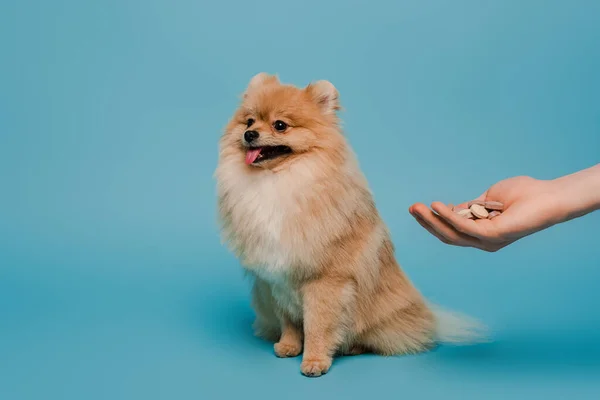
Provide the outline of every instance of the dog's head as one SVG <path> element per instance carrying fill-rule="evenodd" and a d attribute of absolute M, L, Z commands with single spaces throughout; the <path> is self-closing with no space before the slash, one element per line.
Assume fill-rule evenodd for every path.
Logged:
<path fill-rule="evenodd" d="M 337 89 L 329 81 L 319 81 L 302 88 L 281 84 L 276 76 L 260 73 L 252 78 L 243 96 L 242 103 L 227 126 L 222 143 L 230 151 L 238 152 L 240 162 L 244 162 L 250 168 L 259 168 L 275 170 L 284 167 L 288 162 L 315 151 L 333 149 L 340 146 L 341 135 L 338 128 L 338 119 L 336 113 L 340 108 Z"/>

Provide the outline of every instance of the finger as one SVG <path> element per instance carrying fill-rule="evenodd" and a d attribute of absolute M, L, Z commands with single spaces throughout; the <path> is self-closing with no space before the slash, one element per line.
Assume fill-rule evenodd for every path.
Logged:
<path fill-rule="evenodd" d="M 479 247 L 478 241 L 474 238 L 460 232 L 455 229 L 423 204 L 416 204 L 413 208 L 413 212 L 419 216 L 438 235 L 446 239 L 451 244 L 464 247 L 466 246 Z"/>
<path fill-rule="evenodd" d="M 451 210 L 442 203 L 440 202 L 434 202 L 431 207 L 441 218 L 459 232 L 478 239 L 487 240 L 491 239 L 487 229 L 485 229 L 485 225 L 489 223 L 489 220 L 481 220 L 475 221 L 458 215 Z"/>
<path fill-rule="evenodd" d="M 420 217 L 419 216 L 415 214 L 414 217 L 417 222 L 431 234 L 442 242 L 446 244 L 453 244 L 449 241 L 444 237 L 440 235 Z"/>
<path fill-rule="evenodd" d="M 443 236 L 439 234 L 426 222 L 416 214 L 413 216 L 418 223 L 423 227 L 431 234 L 437 238 L 442 242 L 446 244 L 453 245 L 461 247 L 471 247 L 479 249 L 488 252 L 495 252 L 509 245 L 515 241 L 511 241 L 495 243 L 478 241 L 477 239 L 473 238 L 475 242 L 471 244 L 465 245 L 456 244 L 451 242 Z"/>
<path fill-rule="evenodd" d="M 451 243 L 444 237 L 440 235 L 426 222 L 423 219 L 419 214 L 415 212 L 415 208 L 419 205 L 416 203 L 410 207 L 409 210 L 410 213 L 419 224 L 424 228 L 431 234 L 436 237 L 441 241 L 447 244 Z"/>
<path fill-rule="evenodd" d="M 423 219 L 436 233 L 448 240 L 451 244 L 463 247 L 473 246 L 474 247 L 479 247 L 476 239 L 462 233 L 455 229 L 441 218 L 427 208 L 427 209 L 420 211 Z"/>
<path fill-rule="evenodd" d="M 422 226 L 430 233 L 441 241 L 446 244 L 453 245 L 461 247 L 471 247 L 479 249 L 488 252 L 495 252 L 506 246 L 512 242 L 495 243 L 483 242 L 475 238 L 471 238 L 474 240 L 466 243 L 452 243 L 445 237 L 436 232 L 431 226 L 415 213 L 413 216 L 421 226 Z"/>

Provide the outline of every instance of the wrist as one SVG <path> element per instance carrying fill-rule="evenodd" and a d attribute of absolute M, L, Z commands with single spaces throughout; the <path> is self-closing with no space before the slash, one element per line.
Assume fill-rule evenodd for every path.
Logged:
<path fill-rule="evenodd" d="M 565 176 L 549 181 L 552 191 L 552 195 L 556 200 L 556 222 L 564 222 L 584 215 L 594 211 L 600 209 L 600 163 L 590 168 Z"/>

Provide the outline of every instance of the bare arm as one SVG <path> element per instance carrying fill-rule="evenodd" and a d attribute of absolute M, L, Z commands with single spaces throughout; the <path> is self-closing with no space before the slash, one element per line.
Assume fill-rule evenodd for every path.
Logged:
<path fill-rule="evenodd" d="M 562 219 L 566 221 L 585 215 L 596 210 L 600 209 L 600 163 L 590 168 L 554 180 L 553 185 L 560 194 L 562 202 Z"/>

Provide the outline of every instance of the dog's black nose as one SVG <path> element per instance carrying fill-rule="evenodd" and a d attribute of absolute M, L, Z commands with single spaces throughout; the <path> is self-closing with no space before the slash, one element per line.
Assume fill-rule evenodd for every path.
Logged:
<path fill-rule="evenodd" d="M 257 131 L 249 130 L 251 131 L 247 131 L 244 133 L 244 137 L 245 141 L 249 143 L 253 141 L 259 137 L 259 133 Z"/>

